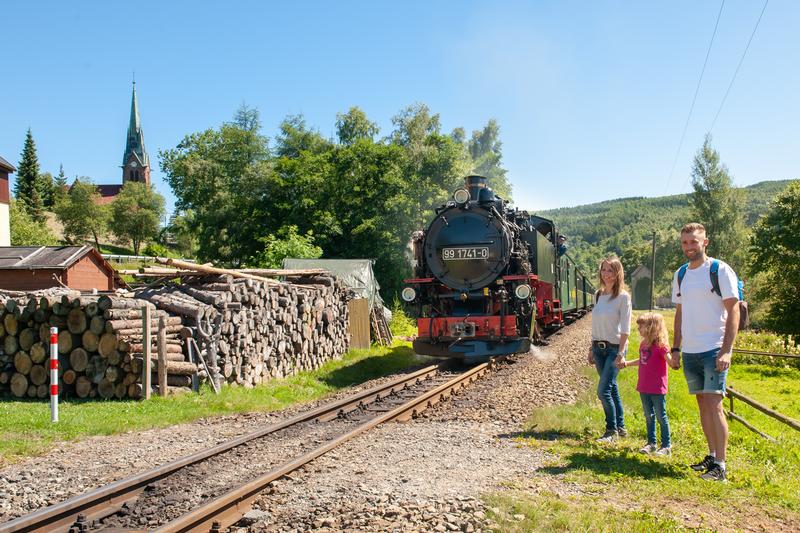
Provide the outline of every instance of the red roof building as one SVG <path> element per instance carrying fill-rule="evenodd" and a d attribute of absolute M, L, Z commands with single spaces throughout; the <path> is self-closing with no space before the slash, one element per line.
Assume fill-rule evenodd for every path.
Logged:
<path fill-rule="evenodd" d="M 62 286 L 77 290 L 88 291 L 95 289 L 99 291 L 112 291 L 120 287 L 126 287 L 125 283 L 109 263 L 91 246 L 43 246 L 20 247 L 2 246 L 0 250 L 0 289 L 20 291 L 30 291 Z"/>

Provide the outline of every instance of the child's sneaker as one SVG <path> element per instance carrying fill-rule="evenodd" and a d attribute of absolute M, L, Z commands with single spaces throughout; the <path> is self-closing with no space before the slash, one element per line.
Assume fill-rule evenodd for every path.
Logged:
<path fill-rule="evenodd" d="M 617 429 L 617 435 L 620 437 L 626 437 L 629 435 L 628 434 L 627 430 L 623 427 Z"/>
<path fill-rule="evenodd" d="M 710 455 L 706 455 L 703 460 L 695 464 L 691 464 L 690 466 L 693 470 L 701 472 L 705 472 L 709 470 L 714 463 L 715 458 Z"/>
<path fill-rule="evenodd" d="M 671 456 L 671 447 L 662 447 L 655 451 L 655 455 L 664 456 Z"/>
<path fill-rule="evenodd" d="M 655 444 L 647 444 L 638 451 L 643 454 L 651 454 L 657 451 L 657 447 Z"/>
<path fill-rule="evenodd" d="M 703 479 L 709 481 L 716 481 L 723 482 L 727 481 L 727 474 L 726 470 L 719 463 L 714 463 L 707 472 L 700 476 Z"/>

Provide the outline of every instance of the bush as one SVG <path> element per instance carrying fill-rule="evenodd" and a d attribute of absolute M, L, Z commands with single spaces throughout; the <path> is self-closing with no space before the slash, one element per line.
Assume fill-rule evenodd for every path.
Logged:
<path fill-rule="evenodd" d="M 392 303 L 392 317 L 389 326 L 393 336 L 403 336 L 408 337 L 417 335 L 417 325 L 415 320 L 407 315 L 403 306 L 396 296 Z"/>
<path fill-rule="evenodd" d="M 142 251 L 142 255 L 146 256 L 155 257 L 172 257 L 173 254 L 164 246 L 154 242 L 150 242 Z"/>

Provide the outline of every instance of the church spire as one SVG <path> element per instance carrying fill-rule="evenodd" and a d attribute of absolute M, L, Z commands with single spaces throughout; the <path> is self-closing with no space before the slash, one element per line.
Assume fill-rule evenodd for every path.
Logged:
<path fill-rule="evenodd" d="M 149 183 L 150 168 L 149 158 L 144 145 L 144 139 L 138 107 L 138 103 L 135 84 L 135 80 L 133 83 L 130 117 L 127 135 L 126 147 L 123 159 L 123 183 L 130 181 L 135 181 Z"/>

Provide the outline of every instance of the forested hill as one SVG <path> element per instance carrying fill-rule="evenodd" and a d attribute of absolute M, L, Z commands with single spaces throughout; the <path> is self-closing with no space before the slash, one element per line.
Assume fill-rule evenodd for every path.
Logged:
<path fill-rule="evenodd" d="M 536 212 L 542 216 L 553 219 L 561 232 L 568 237 L 569 254 L 584 271 L 594 273 L 600 258 L 609 253 L 615 253 L 622 258 L 627 274 L 641 264 L 650 264 L 652 233 L 656 230 L 658 247 L 656 269 L 665 272 L 663 279 L 657 272 L 658 293 L 663 294 L 667 289 L 668 273 L 674 272 L 674 263 L 680 260 L 678 242 L 678 229 L 690 219 L 689 194 L 650 198 L 636 197 L 611 200 L 586 205 Z M 748 228 L 765 212 L 770 201 L 793 181 L 791 180 L 761 182 L 741 189 L 745 198 L 745 223 Z"/>

